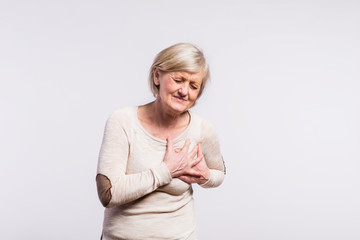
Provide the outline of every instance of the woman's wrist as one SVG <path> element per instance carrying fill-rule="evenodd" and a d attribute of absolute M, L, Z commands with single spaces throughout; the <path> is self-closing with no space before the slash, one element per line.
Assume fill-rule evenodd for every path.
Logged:
<path fill-rule="evenodd" d="M 208 181 L 210 178 L 210 170 L 208 169 L 206 169 L 204 175 L 203 176 L 206 181 Z"/>

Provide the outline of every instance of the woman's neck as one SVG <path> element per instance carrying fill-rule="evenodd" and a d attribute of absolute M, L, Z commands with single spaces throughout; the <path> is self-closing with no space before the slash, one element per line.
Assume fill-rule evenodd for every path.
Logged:
<path fill-rule="evenodd" d="M 149 103 L 140 107 L 140 112 L 139 116 L 141 121 L 151 125 L 157 128 L 166 129 L 175 129 L 187 127 L 188 123 L 189 123 L 190 117 L 188 112 L 178 113 L 172 112 L 168 110 L 162 105 L 160 101 L 156 101 Z"/>
<path fill-rule="evenodd" d="M 138 118 L 144 129 L 148 131 L 151 135 L 164 140 L 169 139 L 173 139 L 180 135 L 188 126 L 190 121 L 190 115 L 187 111 L 179 114 L 172 114 L 163 109 L 161 105 L 157 105 L 156 101 L 155 101 L 142 106 L 139 106 L 138 111 Z"/>
<path fill-rule="evenodd" d="M 150 120 L 159 127 L 164 129 L 171 128 L 182 128 L 187 126 L 189 121 L 189 116 L 188 112 L 178 113 L 170 111 L 163 106 L 160 101 L 156 100 L 146 105 L 145 106 L 146 110 L 145 111 Z"/>

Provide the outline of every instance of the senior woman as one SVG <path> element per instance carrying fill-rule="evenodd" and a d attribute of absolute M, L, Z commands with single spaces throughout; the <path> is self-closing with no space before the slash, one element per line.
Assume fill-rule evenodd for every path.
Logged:
<path fill-rule="evenodd" d="M 138 107 L 129 107 L 115 111 L 108 119 L 99 156 L 98 166 L 96 179 L 99 198 L 105 209 L 102 240 L 125 239 L 197 239 L 193 205 L 192 184 L 198 184 L 206 189 L 219 186 L 224 179 L 225 169 L 216 132 L 211 124 L 189 110 L 200 96 L 209 78 L 209 69 L 203 54 L 198 48 L 191 44 L 181 43 L 169 47 L 160 52 L 155 58 L 150 70 L 149 83 L 156 100 L 152 102 Z"/>

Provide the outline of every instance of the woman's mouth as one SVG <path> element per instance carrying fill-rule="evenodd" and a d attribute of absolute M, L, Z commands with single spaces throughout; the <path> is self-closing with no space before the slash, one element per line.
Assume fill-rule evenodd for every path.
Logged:
<path fill-rule="evenodd" d="M 184 102 L 186 100 L 183 98 L 178 96 L 174 96 L 175 99 L 180 102 Z"/>

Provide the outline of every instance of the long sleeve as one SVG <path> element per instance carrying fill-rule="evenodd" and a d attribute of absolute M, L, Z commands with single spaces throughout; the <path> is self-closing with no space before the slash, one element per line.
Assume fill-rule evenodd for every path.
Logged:
<path fill-rule="evenodd" d="M 104 207 L 108 208 L 118 206 L 130 202 L 156 190 L 159 187 L 170 183 L 172 179 L 169 170 L 163 162 L 157 166 L 141 172 L 127 175 L 126 172 L 130 146 L 128 137 L 124 127 L 124 122 L 126 122 L 126 118 L 122 115 L 121 111 L 115 111 L 109 118 L 106 124 L 103 140 L 99 156 L 97 174 L 96 179 L 99 198 Z"/>
<path fill-rule="evenodd" d="M 205 159 L 208 166 L 210 170 L 210 177 L 208 181 L 200 185 L 205 188 L 210 188 L 219 186 L 223 182 L 226 171 L 225 164 L 220 150 L 220 146 L 218 137 L 214 128 L 209 122 L 203 121 L 201 128 L 202 148 Z"/>

